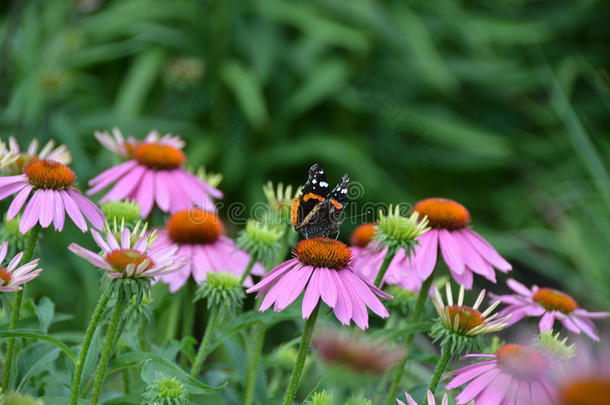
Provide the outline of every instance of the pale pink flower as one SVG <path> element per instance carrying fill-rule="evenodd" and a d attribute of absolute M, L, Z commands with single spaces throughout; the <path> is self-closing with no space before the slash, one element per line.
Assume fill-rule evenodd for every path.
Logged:
<path fill-rule="evenodd" d="M 185 263 L 175 272 L 160 277 L 161 281 L 169 285 L 169 290 L 173 293 L 179 290 L 187 281 L 191 275 L 198 284 L 206 279 L 208 272 L 227 272 L 237 277 L 241 277 L 251 257 L 247 252 L 240 250 L 232 240 L 224 235 L 224 226 L 216 214 L 196 208 L 188 210 L 180 211 L 172 215 L 154 243 L 152 247 L 162 247 L 170 245 L 178 246 L 177 254 L 186 258 Z M 259 263 L 255 263 L 251 271 L 252 274 L 262 276 L 265 272 L 264 267 Z M 247 286 L 253 285 L 252 279 L 249 275 L 243 282 Z"/>
<path fill-rule="evenodd" d="M 2 153 L 5 155 L 10 155 L 16 158 L 14 162 L 6 168 L 9 174 L 22 174 L 24 167 L 36 160 L 49 160 L 58 162 L 66 166 L 70 164 L 72 160 L 71 154 L 65 145 L 61 145 L 55 148 L 55 143 L 52 139 L 44 145 L 40 151 L 38 151 L 39 143 L 38 139 L 33 139 L 25 151 L 21 150 L 17 141 L 13 136 L 9 136 L 9 148 Z"/>
<path fill-rule="evenodd" d="M 405 391 L 405 394 L 408 404 L 406 404 L 402 401 L 398 399 L 397 400 L 398 404 L 401 405 L 418 405 L 416 401 L 407 393 Z M 432 392 L 428 390 L 427 397 L 427 405 L 436 405 L 436 401 Z M 441 405 L 448 405 L 448 399 L 447 394 L 444 394 L 443 399 Z"/>
<path fill-rule="evenodd" d="M 50 160 L 35 160 L 23 168 L 24 174 L 12 176 L 0 177 L 0 201 L 12 195 L 15 196 L 7 212 L 7 219 L 10 220 L 16 216 L 25 205 L 19 228 L 21 233 L 25 233 L 38 223 L 45 229 L 53 223 L 55 229 L 59 231 L 63 229 L 66 213 L 83 233 L 88 229 L 85 217 L 95 228 L 102 229 L 105 219 L 103 214 L 97 206 L 73 187 L 76 178 L 72 170 L 66 166 L 58 162 Z"/>
<path fill-rule="evenodd" d="M 610 312 L 590 312 L 581 308 L 573 298 L 564 292 L 549 288 L 541 288 L 535 285 L 530 289 L 513 279 L 509 279 L 506 284 L 517 294 L 509 295 L 490 295 L 508 306 L 500 312 L 500 316 L 511 315 L 508 323 L 513 324 L 526 317 L 540 317 L 539 328 L 541 332 L 551 330 L 556 320 L 560 321 L 565 328 L 576 334 L 583 332 L 595 341 L 599 341 L 596 329 L 591 319 L 602 319 L 610 316 Z"/>
<path fill-rule="evenodd" d="M 265 276 L 258 284 L 247 290 L 248 293 L 255 292 L 265 296 L 259 310 L 264 311 L 273 305 L 276 312 L 282 311 L 299 297 L 302 291 L 305 290 L 302 306 L 302 318 L 308 319 L 321 298 L 334 312 L 338 320 L 345 325 L 349 325 L 352 319 L 363 330 L 368 328 L 368 316 L 367 307 L 384 319 L 389 317 L 389 313 L 377 297 L 393 298 L 380 290 L 364 277 L 355 271 L 350 264 L 351 254 L 347 246 L 337 240 L 320 237 L 301 241 L 295 247 L 295 257 L 279 265 Z"/>
<path fill-rule="evenodd" d="M 412 209 L 422 215 L 427 216 L 431 229 L 416 239 L 419 243 L 416 247 L 410 264 L 413 271 L 423 280 L 427 279 L 432 273 L 436 265 L 439 248 L 454 280 L 467 289 L 472 289 L 474 272 L 495 283 L 496 279 L 494 267 L 503 272 L 508 272 L 513 268 L 485 239 L 468 227 L 471 219 L 470 214 L 464 206 L 455 201 L 442 198 L 428 198 L 418 202 Z"/>
<path fill-rule="evenodd" d="M 184 143 L 181 138 L 169 134 L 162 136 L 153 131 L 141 141 L 130 139 L 125 141 L 116 129 L 112 139 L 109 134 L 97 134 L 97 138 L 112 151 L 130 159 L 103 172 L 89 182 L 90 188 L 87 193 L 93 195 L 112 185 L 110 191 L 102 198 L 101 202 L 128 199 L 134 200 L 140 205 L 142 215 L 147 217 L 155 204 L 163 211 L 173 213 L 197 205 L 208 211 L 216 212 L 216 208 L 210 196 L 222 199 L 223 193 L 182 168 L 186 158 L 182 150 Z"/>
<path fill-rule="evenodd" d="M 97 245 L 101 248 L 101 253 L 93 252 L 74 243 L 69 245 L 70 251 L 83 258 L 95 266 L 106 271 L 109 278 L 155 278 L 173 272 L 185 264 L 186 259 L 176 255 L 178 248 L 175 244 L 161 248 L 150 248 L 151 239 L 149 234 L 132 234 L 129 228 L 124 227 L 120 234 L 120 241 L 116 239 L 112 232 L 107 232 L 104 236 L 93 230 L 92 235 Z"/>
<path fill-rule="evenodd" d="M 498 349 L 495 354 L 470 354 L 462 358 L 483 358 L 484 360 L 451 372 L 456 377 L 445 386 L 445 390 L 451 390 L 467 384 L 456 398 L 456 404 L 461 405 L 469 404 L 471 400 L 476 405 L 485 405 L 496 404 L 500 405 L 547 404 L 557 395 L 550 381 L 548 363 L 543 355 L 529 347 L 517 344 L 505 344 Z"/>
<path fill-rule="evenodd" d="M 41 268 L 36 268 L 40 259 L 36 259 L 24 264 L 20 264 L 24 254 L 22 251 L 12 258 L 7 267 L 3 267 L 1 263 L 3 263 L 6 257 L 8 249 L 8 242 L 3 242 L 0 247 L 0 291 L 5 292 L 10 292 L 17 291 L 22 289 L 22 285 L 37 277 L 42 270 Z"/>

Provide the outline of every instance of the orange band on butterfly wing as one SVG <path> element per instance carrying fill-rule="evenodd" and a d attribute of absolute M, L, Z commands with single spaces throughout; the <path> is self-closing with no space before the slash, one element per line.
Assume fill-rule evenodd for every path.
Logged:
<path fill-rule="evenodd" d="M 311 199 L 315 199 L 319 201 L 323 201 L 324 199 L 325 198 L 321 196 L 313 193 L 308 193 L 303 196 L 303 201 L 307 201 Z"/>
<path fill-rule="evenodd" d="M 343 205 L 344 204 L 342 204 L 336 200 L 332 199 L 330 199 L 331 202 L 334 207 L 338 210 L 342 209 Z"/>

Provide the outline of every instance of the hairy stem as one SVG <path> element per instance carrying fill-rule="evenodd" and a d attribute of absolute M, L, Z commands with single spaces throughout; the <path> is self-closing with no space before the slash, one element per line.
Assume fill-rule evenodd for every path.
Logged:
<path fill-rule="evenodd" d="M 107 289 L 104 289 L 101 294 L 95 309 L 87 327 L 77 362 L 75 366 L 75 369 L 72 386 L 71 401 L 71 405 L 77 405 L 78 401 L 78 396 L 80 389 L 82 374 L 94 334 L 101 319 L 105 308 L 108 302 L 110 295 Z"/>
<path fill-rule="evenodd" d="M 253 402 L 257 374 L 259 366 L 265 335 L 265 325 L 260 324 L 253 327 L 254 338 L 254 342 L 248 351 L 248 365 L 246 375 L 246 379 L 244 399 L 244 405 L 251 405 Z"/>
<path fill-rule="evenodd" d="M 391 387 L 388 394 L 385 404 L 387 405 L 391 405 L 395 404 L 395 400 L 399 385 L 403 375 L 406 362 L 412 346 L 415 334 L 412 332 L 405 337 L 405 354 L 403 358 L 396 367 Z M 419 292 L 415 307 L 410 319 L 410 324 L 418 322 L 426 300 L 434 275 L 434 271 L 423 283 Z"/>
<path fill-rule="evenodd" d="M 386 272 L 395 254 L 396 253 L 394 249 L 388 249 L 381 266 L 378 272 L 374 282 L 375 286 L 379 287 L 380 286 L 382 282 Z"/>
<path fill-rule="evenodd" d="M 253 267 L 256 261 L 256 259 L 255 255 L 251 255 L 248 263 L 240 279 L 240 284 L 243 284 L 245 280 L 250 274 Z"/>
<path fill-rule="evenodd" d="M 13 359 L 16 355 L 15 342 L 16 337 L 12 337 L 8 340 L 5 360 L 5 364 L 3 368 L 4 372 L 2 382 L 2 391 L 7 392 L 9 387 L 10 379 L 10 375 L 13 365 Z M 31 260 L 41 229 L 40 225 L 35 225 L 29 232 L 26 246 L 20 263 L 27 263 Z M 16 292 L 11 315 L 9 330 L 13 330 L 17 328 L 22 304 L 25 285 L 21 289 Z"/>
<path fill-rule="evenodd" d="M 305 324 L 297 356 L 289 384 L 284 398 L 283 405 L 292 405 L 295 396 L 300 382 L 307 355 L 316 320 L 317 320 L 320 304 L 319 302 L 316 307 Z"/>
<path fill-rule="evenodd" d="M 203 337 L 202 342 L 199 348 L 191 371 L 191 375 L 195 377 L 197 376 L 205 359 L 206 354 L 206 350 L 214 330 L 216 322 L 217 322 L 221 307 L 220 305 L 215 305 L 211 311 L 207 326 Z"/>
<path fill-rule="evenodd" d="M 436 365 L 434 373 L 430 383 L 429 390 L 434 394 L 439 382 L 441 377 L 447 366 L 452 354 L 451 350 L 447 350 L 447 348 L 442 348 L 441 356 L 438 361 Z"/>

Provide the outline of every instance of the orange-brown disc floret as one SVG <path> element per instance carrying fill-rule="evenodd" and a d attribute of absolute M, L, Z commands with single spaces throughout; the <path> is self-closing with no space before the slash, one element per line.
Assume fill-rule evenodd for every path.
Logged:
<path fill-rule="evenodd" d="M 429 225 L 433 228 L 451 230 L 457 230 L 465 228 L 470 224 L 471 220 L 469 211 L 461 204 L 453 200 L 442 198 L 427 198 L 416 203 L 413 209 L 421 215 L 426 215 L 429 221 Z"/>
<path fill-rule="evenodd" d="M 66 166 L 58 162 L 50 160 L 36 160 L 24 167 L 24 173 L 30 183 L 35 187 L 41 189 L 45 189 L 62 190 L 69 189 L 76 179 L 73 171 Z"/>
<path fill-rule="evenodd" d="M 351 254 L 349 248 L 343 243 L 334 239 L 319 237 L 318 238 L 308 239 L 299 242 L 294 249 L 294 253 L 298 259 L 302 264 L 320 268 L 326 268 L 338 270 L 346 268 L 351 260 Z"/>
<path fill-rule="evenodd" d="M 0 285 L 4 285 L 8 284 L 11 280 L 12 277 L 11 276 L 10 272 L 5 268 L 1 266 L 0 267 Z"/>
<path fill-rule="evenodd" d="M 479 311 L 469 307 L 465 306 L 452 305 L 446 308 L 453 328 L 456 316 L 458 317 L 458 331 L 462 331 L 466 332 L 471 330 L 477 326 L 484 324 L 484 319 Z"/>
<path fill-rule="evenodd" d="M 505 372 L 518 379 L 526 379 L 536 377 L 543 373 L 547 368 L 547 363 L 544 357 L 536 351 L 528 347 L 517 344 L 507 344 L 500 347 L 496 352 L 496 361 L 498 366 Z"/>
<path fill-rule="evenodd" d="M 115 269 L 120 271 L 124 273 L 128 265 L 133 264 L 137 267 L 141 264 L 147 259 L 150 263 L 147 265 L 147 269 L 153 268 L 154 263 L 149 257 L 142 253 L 136 250 L 132 249 L 116 249 L 105 256 L 106 261 Z"/>
<path fill-rule="evenodd" d="M 132 152 L 133 156 L 139 163 L 152 169 L 163 170 L 170 170 L 180 167 L 186 158 L 183 151 L 169 145 L 154 143 L 143 143 L 136 146 L 135 147 Z"/>
<path fill-rule="evenodd" d="M 610 379 L 601 377 L 593 377 L 584 379 L 579 378 L 571 382 L 561 389 L 559 393 L 560 405 L 607 405 L 610 398 Z"/>
<path fill-rule="evenodd" d="M 533 300 L 549 311 L 558 311 L 565 314 L 569 314 L 578 308 L 576 301 L 570 296 L 560 291 L 549 288 L 541 288 L 532 296 Z"/>
<path fill-rule="evenodd" d="M 224 232 L 224 226 L 216 214 L 197 208 L 180 211 L 173 215 L 169 220 L 166 227 L 169 233 L 170 239 L 176 243 L 181 244 L 205 244 L 215 242 Z"/>
<path fill-rule="evenodd" d="M 359 247 L 366 247 L 373 239 L 375 235 L 376 231 L 376 223 L 366 223 L 358 226 L 353 232 L 350 239 L 351 245 Z"/>

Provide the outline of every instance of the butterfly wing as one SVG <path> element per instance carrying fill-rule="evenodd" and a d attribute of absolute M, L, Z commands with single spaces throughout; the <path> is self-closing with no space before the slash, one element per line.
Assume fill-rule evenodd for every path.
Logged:
<path fill-rule="evenodd" d="M 307 181 L 303 187 L 300 194 L 293 200 L 292 207 L 292 223 L 294 228 L 298 229 L 305 225 L 304 221 L 308 216 L 315 209 L 317 205 L 323 202 L 329 194 L 329 186 L 324 171 L 317 163 L 310 167 Z"/>

